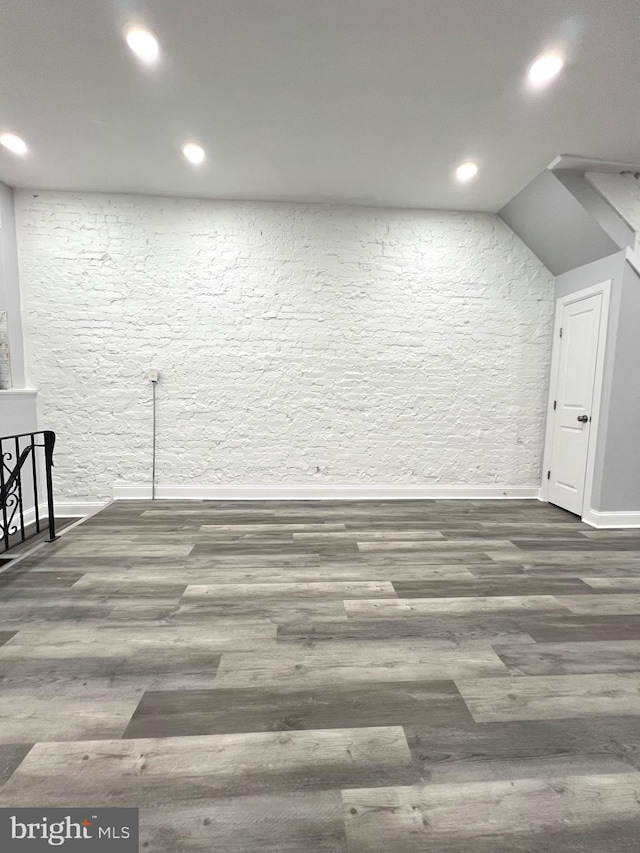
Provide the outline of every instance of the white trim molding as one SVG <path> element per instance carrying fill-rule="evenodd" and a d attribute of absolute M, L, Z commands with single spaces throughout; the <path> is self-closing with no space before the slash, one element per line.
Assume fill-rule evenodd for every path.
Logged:
<path fill-rule="evenodd" d="M 107 505 L 109 501 L 62 502 L 56 501 L 55 500 L 54 505 L 56 518 L 86 518 L 98 512 Z M 24 522 L 26 526 L 35 523 L 35 507 L 24 510 Z M 46 520 L 48 511 L 47 503 L 39 505 L 40 518 Z"/>
<path fill-rule="evenodd" d="M 583 522 L 595 528 L 640 528 L 640 512 L 625 512 L 597 511 L 590 509 L 582 517 Z"/>
<path fill-rule="evenodd" d="M 24 509 L 23 518 L 25 527 L 35 523 L 36 515 L 34 507 Z M 46 526 L 46 521 L 48 509 L 47 504 L 39 504 L 39 510 L 40 518 L 45 520 L 45 524 Z"/>
<path fill-rule="evenodd" d="M 109 500 L 99 501 L 91 501 L 73 502 L 59 501 L 55 500 L 55 511 L 56 517 L 63 518 L 70 517 L 85 518 L 93 515 L 98 512 L 111 502 Z"/>
<path fill-rule="evenodd" d="M 400 485 L 204 485 L 156 485 L 155 493 L 156 499 L 189 500 L 382 500 L 429 499 L 539 499 L 539 487 L 488 486 Z M 151 485 L 117 484 L 113 490 L 113 500 L 151 500 Z"/>

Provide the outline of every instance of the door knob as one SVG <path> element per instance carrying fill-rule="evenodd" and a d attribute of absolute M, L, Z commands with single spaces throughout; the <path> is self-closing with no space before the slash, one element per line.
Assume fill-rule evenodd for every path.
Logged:
<path fill-rule="evenodd" d="M 577 417 L 577 421 L 583 423 L 585 423 L 589 421 L 589 417 L 586 415 L 582 415 Z"/>

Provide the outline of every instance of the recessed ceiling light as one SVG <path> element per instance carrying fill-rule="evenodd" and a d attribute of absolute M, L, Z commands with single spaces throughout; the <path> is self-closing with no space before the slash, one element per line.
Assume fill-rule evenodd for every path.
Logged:
<path fill-rule="evenodd" d="M 188 143 L 183 146 L 182 151 L 187 160 L 196 165 L 202 163 L 205 157 L 205 151 L 201 146 L 195 143 Z"/>
<path fill-rule="evenodd" d="M 27 146 L 23 139 L 12 133 L 4 133 L 0 135 L 0 144 L 8 150 L 15 154 L 22 156 L 28 151 Z"/>
<path fill-rule="evenodd" d="M 128 30 L 126 34 L 126 41 L 132 51 L 145 63 L 150 64 L 156 61 L 159 55 L 159 43 L 155 36 L 150 32 L 144 29 L 135 27 Z"/>
<path fill-rule="evenodd" d="M 478 167 L 476 163 L 472 162 L 465 162 L 458 167 L 456 171 L 457 179 L 462 182 L 465 182 L 470 180 L 476 176 L 478 172 Z"/>
<path fill-rule="evenodd" d="M 535 88 L 542 88 L 553 80 L 563 68 L 565 61 L 563 57 L 557 53 L 549 53 L 540 56 L 529 66 L 527 77 L 531 86 Z"/>

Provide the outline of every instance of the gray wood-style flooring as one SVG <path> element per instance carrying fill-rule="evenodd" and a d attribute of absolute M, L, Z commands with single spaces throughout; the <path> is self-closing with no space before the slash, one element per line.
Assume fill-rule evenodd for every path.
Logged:
<path fill-rule="evenodd" d="M 596 531 L 556 507 L 525 501 L 254 502 L 157 502 L 117 502 L 0 575 L 0 806 L 138 806 L 141 811 L 141 850 L 162 853 L 198 851 L 312 853 L 513 853 L 638 853 L 640 833 L 640 531 Z"/>

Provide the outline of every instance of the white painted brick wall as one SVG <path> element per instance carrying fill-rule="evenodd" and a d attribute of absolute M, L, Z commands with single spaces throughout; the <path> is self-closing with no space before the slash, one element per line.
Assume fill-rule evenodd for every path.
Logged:
<path fill-rule="evenodd" d="M 158 481 L 165 484 L 498 485 L 536 487 L 539 483 L 552 310 L 551 275 L 497 216 L 303 205 L 232 203 L 127 196 L 23 191 L 16 195 L 22 279 L 34 378 L 40 390 L 42 425 L 59 433 L 55 482 L 62 497 L 78 500 L 110 497 L 114 482 L 148 483 L 151 457 L 151 389 L 142 372 L 149 366 L 160 368 Z"/>

